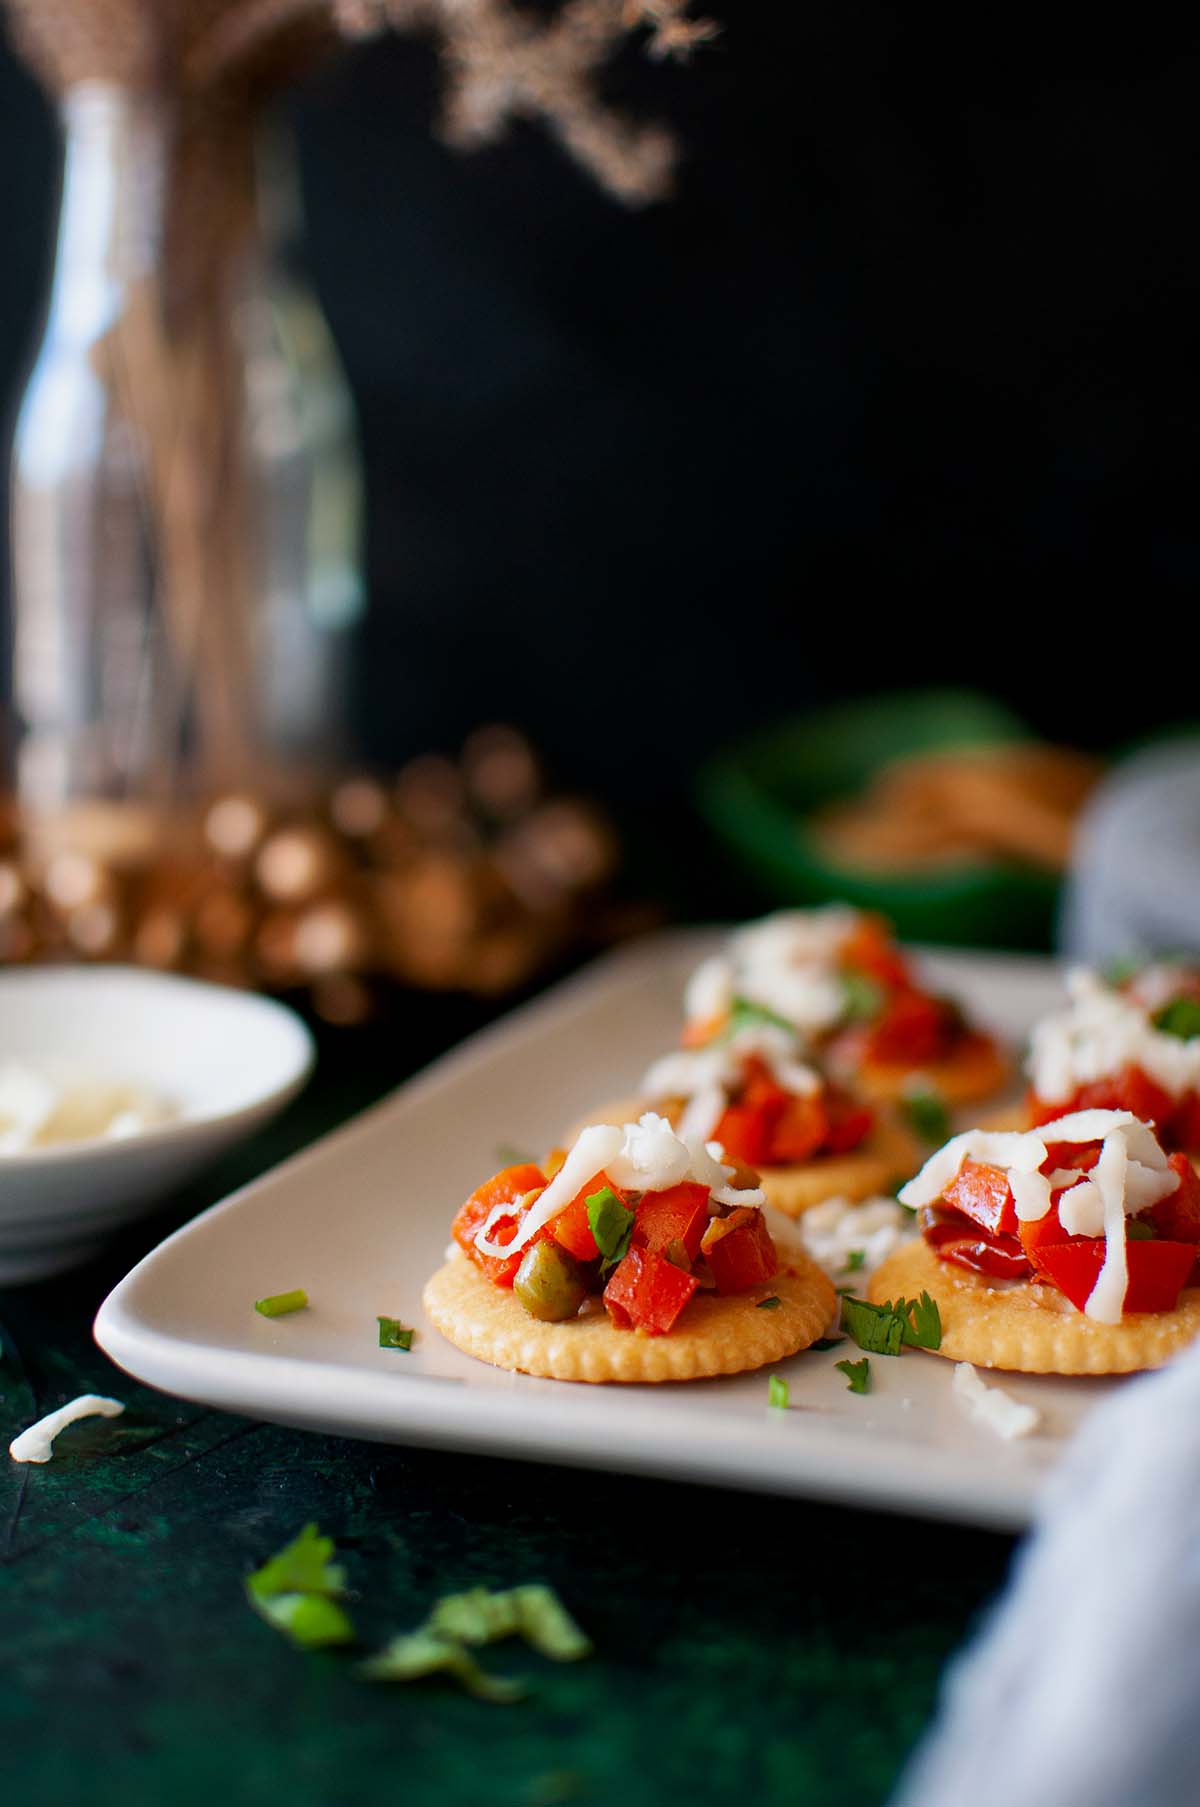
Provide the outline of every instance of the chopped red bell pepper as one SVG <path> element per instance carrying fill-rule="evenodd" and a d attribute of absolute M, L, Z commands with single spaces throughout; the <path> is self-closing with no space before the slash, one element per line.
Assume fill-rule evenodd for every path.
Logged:
<path fill-rule="evenodd" d="M 633 1245 L 614 1271 L 603 1294 L 605 1305 L 614 1324 L 622 1329 L 639 1329 L 650 1335 L 660 1335 L 669 1332 L 697 1288 L 697 1280 L 653 1250 Z"/>
<path fill-rule="evenodd" d="M 1002 1278 L 1018 1279 L 1029 1277 L 1033 1270 L 1029 1258 L 1017 1236 L 1007 1233 L 989 1231 L 958 1211 L 934 1206 L 921 1208 L 920 1219 L 922 1234 L 941 1259 L 970 1270 Z"/>
<path fill-rule="evenodd" d="M 600 1173 L 589 1182 L 552 1222 L 552 1233 L 555 1240 L 578 1260 L 585 1262 L 595 1259 L 599 1253 L 589 1222 L 587 1200 L 608 1186 L 624 1205 L 628 1202 L 625 1194 L 611 1183 L 606 1174 Z"/>
<path fill-rule="evenodd" d="M 785 1095 L 784 1106 L 766 1132 L 767 1150 L 763 1158 L 769 1164 L 806 1162 L 827 1144 L 830 1124 L 821 1093 L 802 1095 Z"/>
<path fill-rule="evenodd" d="M 1141 1214 L 1154 1228 L 1160 1238 L 1200 1245 L 1200 1179 L 1186 1154 L 1176 1153 L 1169 1157 L 1169 1165 L 1179 1175 L 1180 1183 L 1178 1189 Z"/>
<path fill-rule="evenodd" d="M 961 1016 L 954 1005 L 912 988 L 898 990 L 888 999 L 883 1015 L 871 1027 L 866 1039 L 867 1058 L 881 1062 L 913 1064 L 943 1058 L 961 1036 Z"/>
<path fill-rule="evenodd" d="M 1172 1144 L 1182 1150 L 1200 1151 L 1200 1092 L 1193 1090 L 1184 1093 L 1176 1104 L 1168 1132 Z"/>
<path fill-rule="evenodd" d="M 526 1194 L 540 1193 L 546 1183 L 542 1170 L 530 1162 L 502 1170 L 473 1193 L 456 1214 L 452 1228 L 453 1238 L 466 1255 L 498 1285 L 511 1287 L 523 1253 L 504 1258 L 483 1255 L 475 1245 L 475 1237 L 496 1205 L 511 1204 L 515 1207 Z M 494 1239 L 507 1243 L 516 1235 L 519 1223 L 528 1208 L 527 1204 L 519 1209 L 514 1208 L 511 1220 L 501 1219 L 493 1230 Z"/>
<path fill-rule="evenodd" d="M 849 1152 L 858 1146 L 871 1131 L 874 1121 L 874 1113 L 870 1107 L 853 1098 L 839 1086 L 830 1083 L 825 1089 L 823 1100 L 829 1124 L 823 1151 L 832 1154 Z"/>
<path fill-rule="evenodd" d="M 1045 1246 L 1061 1246 L 1071 1239 L 1062 1225 L 1058 1210 L 1058 1201 L 1064 1188 L 1052 1195 L 1051 1208 L 1039 1219 L 1018 1221 L 1017 1234 L 1021 1245 L 1035 1268 L 1039 1267 L 1039 1251 Z"/>
<path fill-rule="evenodd" d="M 1196 1253 L 1194 1244 L 1159 1240 L 1127 1241 L 1126 1252 L 1128 1279 L 1122 1308 L 1124 1313 L 1169 1311 L 1174 1308 L 1191 1271 Z M 1056 1245 L 1042 1245 L 1037 1254 L 1038 1269 L 1082 1312 L 1098 1280 L 1105 1256 L 1105 1238 L 1082 1238 Z"/>
<path fill-rule="evenodd" d="M 907 961 L 893 940 L 886 919 L 876 914 L 863 912 L 851 933 L 842 943 L 838 951 L 839 964 L 866 974 L 889 989 L 911 987 L 911 977 Z"/>
<path fill-rule="evenodd" d="M 772 1278 L 778 1271 L 778 1255 L 762 1210 L 752 1207 L 739 1207 L 723 1218 L 712 1218 L 704 1235 L 702 1250 L 718 1290 L 723 1293 L 741 1292 Z"/>
<path fill-rule="evenodd" d="M 1032 1119 L 1035 1126 L 1074 1112 L 1088 1109 L 1123 1110 L 1164 1130 L 1169 1126 L 1177 1108 L 1174 1099 L 1136 1064 L 1130 1064 L 1116 1074 L 1078 1087 L 1066 1102 L 1049 1103 L 1031 1092 L 1029 1100 Z"/>
<path fill-rule="evenodd" d="M 664 1255 L 672 1243 L 679 1242 L 693 1262 L 699 1254 L 701 1242 L 709 1221 L 709 1187 L 692 1182 L 685 1182 L 668 1189 L 644 1193 L 637 1205 L 632 1240 L 634 1244 Z"/>
<path fill-rule="evenodd" d="M 968 1157 L 963 1162 L 956 1177 L 945 1189 L 943 1196 L 945 1204 L 988 1231 L 1015 1234 L 1018 1226 L 1014 1200 L 1006 1171 L 993 1165 L 976 1161 Z"/>

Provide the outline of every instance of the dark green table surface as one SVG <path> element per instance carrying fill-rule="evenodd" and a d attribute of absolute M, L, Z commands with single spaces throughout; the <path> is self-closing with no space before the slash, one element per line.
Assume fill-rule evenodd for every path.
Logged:
<path fill-rule="evenodd" d="M 932 1710 L 943 1665 L 1005 1578 L 1012 1542 L 994 1535 L 794 1501 L 304 1434 L 178 1403 L 129 1381 L 91 1343 L 90 1320 L 107 1290 L 167 1229 L 378 1096 L 483 1019 L 470 1005 L 418 1000 L 389 1025 L 323 1035 L 318 1076 L 281 1121 L 77 1275 L 0 1294 L 6 1353 L 0 1372 L 0 1437 L 81 1391 L 113 1392 L 130 1408 L 120 1421 L 76 1426 L 44 1468 L 4 1463 L 0 1484 L 0 1768 L 4 1802 L 240 1807 L 240 1803 L 529 1806 L 576 1803 L 881 1803 Z M 352 1608 L 365 1646 L 419 1622 L 437 1595 L 472 1583 L 553 1582 L 597 1644 L 595 1657 L 570 1667 L 502 1646 L 492 1666 L 526 1675 L 535 1691 L 519 1706 L 486 1705 L 437 1682 L 387 1687 L 360 1679 L 355 1652 L 297 1652 L 246 1608 L 241 1578 L 311 1518 L 336 1537 L 358 1597 Z"/>

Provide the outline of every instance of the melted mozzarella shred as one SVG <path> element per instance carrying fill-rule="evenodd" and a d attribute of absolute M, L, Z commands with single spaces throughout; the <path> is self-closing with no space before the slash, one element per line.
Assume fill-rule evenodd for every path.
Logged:
<path fill-rule="evenodd" d="M 695 1049 L 678 1050 L 655 1061 L 642 1079 L 642 1093 L 655 1102 L 677 1097 L 689 1102 L 678 1131 L 683 1138 L 705 1141 L 711 1136 L 730 1099 L 742 1081 L 745 1062 L 754 1056 L 761 1060 L 780 1087 L 798 1096 L 813 1096 L 821 1090 L 823 1082 L 817 1070 L 799 1060 L 796 1038 L 781 1026 L 767 1023 L 748 1025 L 724 1041 Z"/>
<path fill-rule="evenodd" d="M 807 1251 L 832 1278 L 839 1279 L 847 1272 L 851 1255 L 862 1251 L 861 1271 L 865 1274 L 875 1268 L 902 1243 L 911 1239 L 915 1232 L 913 1217 L 892 1198 L 880 1196 L 856 1203 L 841 1196 L 828 1199 L 804 1211 L 795 1226 Z"/>
<path fill-rule="evenodd" d="M 971 1363 L 959 1362 L 955 1366 L 952 1384 L 952 1392 L 966 1407 L 971 1416 L 1006 1440 L 1030 1434 L 1041 1423 L 1041 1414 L 1035 1407 L 1018 1401 L 999 1387 L 984 1383 Z"/>
<path fill-rule="evenodd" d="M 704 1021 L 727 1012 L 735 997 L 741 997 L 787 1020 L 801 1036 L 817 1035 L 837 1025 L 845 1012 L 845 993 L 837 968 L 838 952 L 857 927 L 859 911 L 836 905 L 818 909 L 776 912 L 732 935 L 725 954 L 712 957 L 695 970 L 685 992 L 685 1011 L 689 1021 Z"/>
<path fill-rule="evenodd" d="M 497 1242 L 491 1233 L 520 1208 L 520 1202 L 494 1206 L 475 1238 L 475 1247 L 486 1256 L 503 1257 L 518 1253 L 591 1182 L 603 1174 L 614 1185 L 631 1192 L 662 1191 L 688 1181 L 708 1187 L 714 1204 L 760 1206 L 766 1200 L 762 1190 L 730 1186 L 734 1169 L 723 1164 L 723 1151 L 719 1143 L 682 1140 L 664 1117 L 648 1111 L 635 1123 L 590 1126 L 581 1131 L 563 1164 L 525 1216 L 511 1242 Z"/>
<path fill-rule="evenodd" d="M 10 1457 L 17 1462 L 41 1464 L 49 1462 L 52 1456 L 54 1439 L 70 1425 L 88 1416 L 116 1417 L 125 1411 L 123 1403 L 109 1397 L 89 1394 L 79 1397 L 45 1416 L 13 1439 L 9 1446 Z"/>
<path fill-rule="evenodd" d="M 1008 1179 L 1019 1220 L 1038 1221 L 1050 1210 L 1052 1192 L 1061 1189 L 1058 1206 L 1060 1219 L 1067 1234 L 1105 1237 L 1105 1260 L 1084 1311 L 1097 1322 L 1119 1323 L 1128 1279 L 1126 1219 L 1169 1196 L 1181 1183 L 1151 1127 L 1127 1112 L 1091 1109 L 1071 1113 L 1029 1132 L 964 1131 L 935 1153 L 897 1195 L 902 1203 L 916 1208 L 936 1203 L 968 1158 L 1003 1169 Z M 1087 1144 L 1101 1142 L 1099 1158 L 1090 1173 L 1061 1168 L 1048 1177 L 1037 1171 L 1046 1160 L 1048 1144 Z"/>
<path fill-rule="evenodd" d="M 1081 1086 L 1115 1076 L 1128 1066 L 1138 1066 L 1174 1099 L 1200 1086 L 1200 1037 L 1184 1039 L 1154 1028 L 1150 1015 L 1169 997 L 1165 977 L 1155 985 L 1145 973 L 1136 993 L 1119 992 L 1090 969 L 1078 968 L 1067 973 L 1068 1008 L 1041 1020 L 1031 1035 L 1028 1077 L 1037 1096 L 1051 1104 L 1067 1099 Z"/>

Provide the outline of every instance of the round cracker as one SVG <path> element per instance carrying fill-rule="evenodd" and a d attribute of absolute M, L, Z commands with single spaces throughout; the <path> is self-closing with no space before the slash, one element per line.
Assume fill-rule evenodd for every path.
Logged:
<path fill-rule="evenodd" d="M 1030 1281 L 1007 1285 L 940 1259 L 919 1237 L 895 1251 L 869 1276 L 864 1295 L 874 1304 L 927 1291 L 938 1304 L 942 1327 L 941 1348 L 931 1353 L 980 1366 L 1032 1373 L 1085 1374 L 1125 1373 L 1161 1366 L 1200 1333 L 1200 1288 L 1185 1289 L 1174 1311 L 1130 1314 L 1114 1325 L 1096 1322 L 1074 1308 L 1055 1288 Z"/>
<path fill-rule="evenodd" d="M 699 1292 L 691 1298 L 674 1330 L 658 1337 L 614 1327 L 597 1300 L 585 1314 L 566 1322 L 546 1323 L 529 1316 L 511 1291 L 494 1285 L 472 1262 L 457 1252 L 426 1282 L 422 1305 L 436 1328 L 460 1350 L 494 1366 L 560 1380 L 584 1382 L 660 1383 L 731 1374 L 773 1363 L 805 1349 L 825 1332 L 835 1311 L 836 1293 L 826 1274 L 800 1250 L 787 1249 L 783 1272 L 751 1291 L 734 1295 Z M 761 1300 L 776 1296 L 779 1306 L 759 1310 Z"/>
<path fill-rule="evenodd" d="M 932 1090 L 950 1107 L 972 1103 L 993 1095 L 1010 1083 L 1011 1063 L 998 1044 L 989 1037 L 981 1036 L 944 1060 L 927 1062 L 915 1067 L 911 1064 L 865 1059 L 854 1068 L 853 1077 L 860 1091 L 871 1100 L 896 1101 L 918 1086 Z"/>
<path fill-rule="evenodd" d="M 924 1149 L 902 1122 L 887 1113 L 879 1113 L 868 1137 L 857 1148 L 844 1154 L 821 1156 L 802 1164 L 756 1168 L 770 1204 L 792 1218 L 830 1198 L 839 1196 L 855 1202 L 889 1190 L 901 1178 L 907 1179 L 923 1165 Z M 569 1129 L 565 1144 L 568 1148 L 583 1128 L 596 1124 L 621 1124 L 634 1121 L 649 1107 L 643 1100 L 624 1100 L 599 1109 Z"/>
<path fill-rule="evenodd" d="M 899 1179 L 908 1179 L 921 1167 L 924 1156 L 922 1146 L 903 1124 L 888 1114 L 879 1114 L 869 1136 L 856 1148 L 844 1154 L 821 1156 L 803 1164 L 759 1168 L 762 1188 L 773 1206 L 793 1218 L 828 1199 L 840 1196 L 854 1203 L 891 1190 Z"/>

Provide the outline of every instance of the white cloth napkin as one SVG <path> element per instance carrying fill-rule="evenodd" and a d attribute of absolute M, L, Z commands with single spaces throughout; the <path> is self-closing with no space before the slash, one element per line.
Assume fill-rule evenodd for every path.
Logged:
<path fill-rule="evenodd" d="M 1129 1381 L 1084 1423 L 1049 1491 L 1040 1526 L 1017 1560 L 1009 1588 L 980 1635 L 948 1672 L 940 1715 L 903 1777 L 891 1807 L 1196 1807 L 1200 1800 L 1200 1349 L 1199 1344 L 1162 1372 Z"/>

